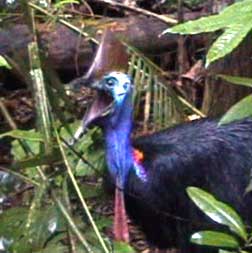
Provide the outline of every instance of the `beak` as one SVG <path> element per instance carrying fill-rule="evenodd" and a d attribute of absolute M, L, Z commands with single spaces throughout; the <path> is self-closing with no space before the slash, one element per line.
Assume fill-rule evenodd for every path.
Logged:
<path fill-rule="evenodd" d="M 78 91 L 83 87 L 94 89 L 101 89 L 101 85 L 98 81 L 94 81 L 94 79 L 91 75 L 87 74 L 87 75 L 74 79 L 73 81 L 69 83 L 69 85 L 74 91 Z"/>
<path fill-rule="evenodd" d="M 83 86 L 90 88 L 97 91 L 97 93 L 93 102 L 90 106 L 88 110 L 86 112 L 83 119 L 83 127 L 84 129 L 91 125 L 96 120 L 104 117 L 108 115 L 112 110 L 114 101 L 111 95 L 106 91 L 105 90 L 103 86 L 103 83 L 98 81 L 90 81 L 88 80 L 83 77 L 75 80 L 70 84 L 75 88 L 77 88 Z"/>

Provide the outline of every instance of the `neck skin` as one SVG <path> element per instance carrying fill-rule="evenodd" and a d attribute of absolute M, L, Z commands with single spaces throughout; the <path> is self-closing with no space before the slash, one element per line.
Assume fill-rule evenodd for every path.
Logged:
<path fill-rule="evenodd" d="M 108 120 L 104 125 L 104 129 L 106 145 L 106 157 L 107 163 L 109 167 L 110 172 L 114 179 L 117 183 L 119 188 L 123 188 L 125 184 L 128 174 L 131 168 L 133 168 L 134 161 L 132 151 L 133 150 L 130 137 L 132 126 L 132 113 L 133 109 L 130 95 L 128 95 L 121 104 L 117 106 L 113 115 Z"/>

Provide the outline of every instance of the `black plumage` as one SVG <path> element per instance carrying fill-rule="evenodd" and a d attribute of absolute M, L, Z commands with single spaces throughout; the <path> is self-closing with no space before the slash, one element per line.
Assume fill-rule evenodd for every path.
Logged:
<path fill-rule="evenodd" d="M 246 119 L 219 126 L 218 121 L 205 119 L 186 123 L 160 132 L 131 141 L 132 115 L 133 108 L 132 103 L 133 84 L 129 76 L 119 72 L 112 72 L 91 86 L 98 90 L 98 96 L 84 119 L 84 125 L 97 124 L 102 128 L 105 136 L 106 158 L 111 178 L 116 189 L 114 232 L 116 239 L 129 241 L 128 232 L 124 209 L 126 207 L 127 213 L 142 229 L 150 243 L 161 248 L 179 248 L 186 253 L 194 247 L 190 243 L 190 237 L 193 232 L 204 229 L 227 229 L 212 221 L 196 207 L 186 194 L 186 187 L 191 186 L 199 187 L 213 194 L 220 200 L 230 204 L 244 217 L 245 221 L 249 224 L 252 210 L 252 196 L 251 192 L 246 193 L 246 188 L 249 184 L 252 167 L 252 119 Z M 143 159 L 137 160 L 134 156 L 134 148 L 143 153 Z"/>
<path fill-rule="evenodd" d="M 125 194 L 127 211 L 137 224 L 141 226 L 149 242 L 161 248 L 175 247 L 182 248 L 186 251 L 192 246 L 189 242 L 190 236 L 193 232 L 210 229 L 225 228 L 213 222 L 197 208 L 187 195 L 185 191 L 187 186 L 197 186 L 213 194 L 221 200 L 233 206 L 245 219 L 247 223 L 251 225 L 252 201 L 252 193 L 245 194 L 245 190 L 249 183 L 252 166 L 252 119 L 246 119 L 219 127 L 217 121 L 211 120 L 198 120 L 180 125 L 149 136 L 142 137 L 134 141 L 134 147 L 144 152 L 143 166 L 148 169 L 148 184 L 143 183 L 134 173 L 130 173 L 126 186 Z"/>

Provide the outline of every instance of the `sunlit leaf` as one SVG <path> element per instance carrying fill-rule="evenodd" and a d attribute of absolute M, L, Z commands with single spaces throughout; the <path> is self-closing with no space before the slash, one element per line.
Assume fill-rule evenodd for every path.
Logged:
<path fill-rule="evenodd" d="M 233 51 L 241 42 L 252 28 L 252 15 L 248 15 L 241 23 L 237 23 L 233 25 L 229 28 L 225 29 L 225 32 L 217 38 L 217 39 L 212 45 L 207 54 L 206 61 L 206 67 L 216 60 L 223 57 Z"/>
<path fill-rule="evenodd" d="M 241 218 L 234 209 L 229 206 L 226 204 L 217 200 L 214 196 L 201 189 L 194 187 L 188 187 L 187 190 L 188 195 L 199 208 L 214 221 L 220 224 L 227 225 L 231 231 L 235 232 L 238 235 L 245 240 L 247 239 L 247 234 L 245 228 L 245 226 Z"/>
<path fill-rule="evenodd" d="M 170 33 L 189 34 L 197 34 L 205 32 L 211 32 L 222 29 L 226 24 L 226 20 L 220 17 L 220 15 L 211 15 L 213 16 L 203 17 L 196 20 L 186 22 L 167 29 L 163 32 L 163 34 Z"/>
<path fill-rule="evenodd" d="M 237 239 L 232 236 L 221 232 L 209 231 L 199 231 L 201 232 L 194 233 L 191 237 L 191 242 L 196 243 L 194 244 L 213 246 L 217 247 L 232 248 L 238 248 L 239 246 Z"/>
<path fill-rule="evenodd" d="M 39 52 L 39 48 L 37 42 L 33 41 L 28 44 L 28 50 L 30 62 L 30 74 L 32 81 L 35 97 L 35 105 L 37 117 L 37 125 L 39 130 L 43 135 L 45 151 L 46 153 L 50 153 L 52 149 L 52 129 L 53 129 L 51 117 L 51 113 L 49 101 L 47 94 L 46 84 L 41 66 L 40 56 Z"/>
<path fill-rule="evenodd" d="M 237 251 L 233 250 L 233 252 L 230 248 L 230 250 L 219 249 L 218 252 L 219 253 L 237 253 Z"/>
<path fill-rule="evenodd" d="M 13 158 L 17 161 L 25 159 L 32 156 L 28 156 L 25 150 L 18 140 L 15 140 L 11 142 L 12 147 L 11 152 L 11 154 L 15 157 Z M 26 141 L 26 145 L 28 146 L 30 150 L 32 150 L 33 155 L 35 155 L 39 154 L 39 152 L 40 142 L 34 141 Z"/>
<path fill-rule="evenodd" d="M 248 117 L 252 117 L 252 95 L 248 95 L 248 96 L 244 98 L 229 109 L 227 113 L 222 117 L 219 123 L 221 125 L 229 123 L 233 121 L 242 119 Z"/>
<path fill-rule="evenodd" d="M 201 18 L 197 20 L 189 21 L 182 24 L 177 25 L 164 31 L 163 34 L 168 33 L 191 34 L 197 34 L 205 32 L 211 32 L 219 30 L 224 30 L 223 34 L 221 34 L 213 44 L 209 50 L 206 60 L 206 66 L 218 59 L 223 57 L 229 53 L 238 46 L 245 37 L 252 29 L 252 4 L 251 0 L 243 0 L 245 1 L 238 2 L 226 8 L 219 14 Z"/>
<path fill-rule="evenodd" d="M 64 5 L 69 4 L 79 4 L 79 1 L 75 0 L 63 0 L 55 4 L 54 5 L 55 8 L 62 8 Z"/>
<path fill-rule="evenodd" d="M 21 130 L 15 129 L 17 130 L 14 130 L 0 134 L 0 138 L 6 137 L 7 136 L 12 137 L 17 139 L 21 139 L 31 141 L 43 142 L 43 138 L 41 133 L 37 132 L 36 132 L 33 130 Z"/>
<path fill-rule="evenodd" d="M 0 55 L 0 67 L 4 67 L 8 69 L 11 69 L 11 67 L 7 61 L 6 61 L 4 57 Z"/>

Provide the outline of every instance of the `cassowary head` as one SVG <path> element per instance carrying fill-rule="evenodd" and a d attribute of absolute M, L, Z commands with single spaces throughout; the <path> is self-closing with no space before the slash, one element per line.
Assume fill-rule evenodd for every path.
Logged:
<path fill-rule="evenodd" d="M 122 108 L 126 106 L 131 106 L 132 83 L 131 79 L 127 74 L 120 72 L 111 72 L 103 77 L 102 79 L 91 84 L 89 87 L 97 90 L 97 96 L 84 118 L 84 127 L 85 127 L 93 123 L 102 126 L 110 125 L 113 127 L 120 120 L 120 116 L 122 116 Z"/>

